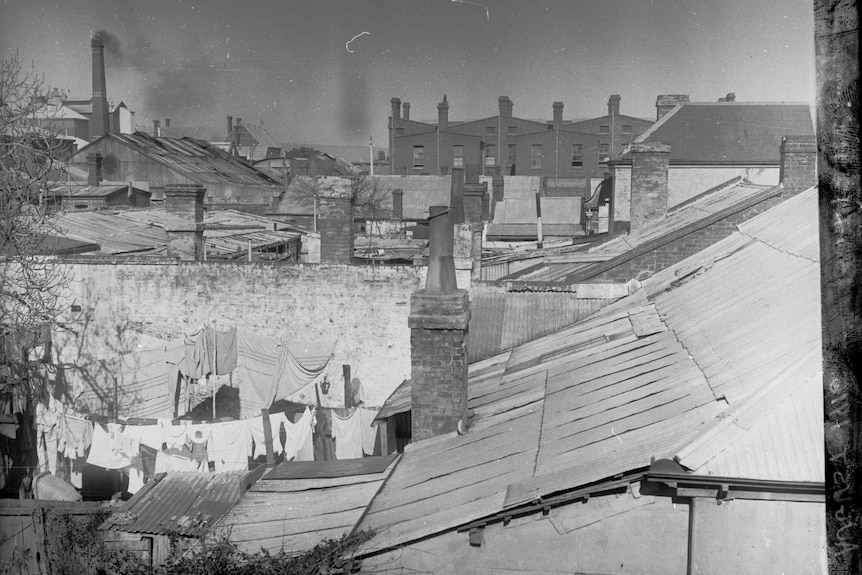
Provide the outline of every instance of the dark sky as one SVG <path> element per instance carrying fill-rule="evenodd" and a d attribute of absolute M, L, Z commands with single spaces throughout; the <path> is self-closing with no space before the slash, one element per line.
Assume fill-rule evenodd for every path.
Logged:
<path fill-rule="evenodd" d="M 107 78 L 109 99 L 128 103 L 140 126 L 150 126 L 153 118 L 171 117 L 173 125 L 224 126 L 226 114 L 263 125 L 282 142 L 366 144 L 373 134 L 375 146 L 386 146 L 389 100 L 393 95 L 411 103 L 411 118 L 436 120 L 436 103 L 448 95 L 450 120 L 487 117 L 497 113 L 497 96 L 507 95 L 513 100 L 515 116 L 550 119 L 553 100 L 565 102 L 564 119 L 591 117 L 605 113 L 609 94 L 622 95 L 621 113 L 654 119 L 657 94 L 689 94 L 695 101 L 713 101 L 733 91 L 739 101 L 814 101 L 813 9 L 810 0 L 484 0 L 473 3 L 447 0 L 1 0 L 0 5 L 0 54 L 16 51 L 45 75 L 46 83 L 85 97 L 91 93 L 89 40 L 98 29 L 108 32 Z"/>

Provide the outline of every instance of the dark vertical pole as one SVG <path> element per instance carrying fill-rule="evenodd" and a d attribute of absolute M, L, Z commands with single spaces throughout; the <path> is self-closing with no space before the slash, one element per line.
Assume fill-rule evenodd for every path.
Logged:
<path fill-rule="evenodd" d="M 269 410 L 265 408 L 261 409 L 261 414 L 263 421 L 264 438 L 266 453 L 266 466 L 269 468 L 274 467 L 275 461 L 273 446 L 273 436 L 269 414 Z"/>
<path fill-rule="evenodd" d="M 113 377 L 113 414 L 114 423 L 117 423 L 119 419 L 118 392 L 118 384 L 117 377 Z"/>
<path fill-rule="evenodd" d="M 353 407 L 353 396 L 351 386 L 351 369 L 350 365 L 343 364 L 342 369 L 343 367 L 344 389 L 344 407 L 349 408 Z"/>
<path fill-rule="evenodd" d="M 538 191 L 536 194 L 536 202 L 537 224 L 537 247 L 541 249 L 543 246 L 543 237 L 542 220 L 541 209 L 540 194 Z"/>

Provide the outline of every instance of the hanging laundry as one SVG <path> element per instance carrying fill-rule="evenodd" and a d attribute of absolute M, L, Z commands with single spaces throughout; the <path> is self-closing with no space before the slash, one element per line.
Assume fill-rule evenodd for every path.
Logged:
<path fill-rule="evenodd" d="M 310 343 L 284 342 L 282 346 L 276 369 L 273 386 L 275 394 L 274 399 L 284 399 L 309 384 L 323 372 L 331 357 L 335 347 L 336 341 Z"/>
<path fill-rule="evenodd" d="M 140 460 L 145 482 L 150 480 L 155 474 L 155 463 L 157 455 L 162 449 L 156 449 L 142 443 L 140 450 Z"/>
<path fill-rule="evenodd" d="M 166 387 L 168 400 L 171 410 L 171 414 L 165 414 L 166 417 L 180 416 L 185 414 L 185 409 L 180 409 L 183 402 L 178 399 L 182 397 L 182 383 L 184 379 L 181 372 L 181 366 L 184 360 L 185 352 L 185 345 L 182 343 L 175 343 L 165 346 Z"/>
<path fill-rule="evenodd" d="M 58 450 L 62 452 L 66 457 L 72 460 L 77 458 L 86 456 L 86 452 L 92 441 L 93 423 L 78 416 L 66 413 L 60 415 L 59 420 L 60 427 L 59 432 L 60 438 L 58 444 Z"/>
<path fill-rule="evenodd" d="M 137 439 L 140 444 L 156 450 L 160 450 L 165 442 L 165 432 L 163 426 L 159 424 L 153 425 L 138 425 L 140 426 L 127 425 L 124 429 L 124 434 L 132 438 Z M 172 427 L 170 420 L 158 420 L 164 422 L 168 427 Z M 185 433 L 184 427 L 181 433 Z"/>
<path fill-rule="evenodd" d="M 247 419 L 230 422 L 222 422 L 213 426 L 208 448 L 208 459 L 214 463 L 216 471 L 235 471 L 248 469 L 248 457 L 251 453 L 252 438 Z"/>
<path fill-rule="evenodd" d="M 122 439 L 118 438 L 117 424 L 108 424 L 110 431 L 103 429 L 101 425 L 96 424 L 93 429 L 92 442 L 86 463 L 107 469 L 121 469 L 129 466 L 131 463 L 129 455 L 124 449 L 123 443 Z M 131 445 L 127 444 L 125 448 L 131 449 Z"/>
<path fill-rule="evenodd" d="M 261 455 L 266 455 L 264 426 L 263 415 L 253 418 L 247 419 L 251 435 L 254 442 L 252 457 L 254 459 Z M 273 454 L 276 455 L 284 452 L 284 447 L 281 440 L 280 434 L 280 430 L 285 417 L 283 413 L 274 413 L 269 415 L 273 448 Z"/>
<path fill-rule="evenodd" d="M 213 372 L 217 375 L 226 375 L 232 372 L 236 368 L 238 359 L 237 335 L 237 331 L 235 327 L 229 329 L 223 332 L 217 331 L 211 327 L 206 327 L 206 340 L 211 343 L 215 351 L 214 366 Z"/>
<path fill-rule="evenodd" d="M 335 452 L 337 460 L 363 458 L 361 427 L 361 420 L 358 409 L 354 409 L 347 417 L 341 417 L 336 410 L 332 410 L 332 437 L 335 438 Z"/>
<path fill-rule="evenodd" d="M 362 449 L 364 454 L 371 456 L 375 454 L 375 447 L 377 446 L 378 428 L 372 424 L 379 410 L 360 407 L 358 409 L 360 416 L 360 426 L 362 441 Z"/>
<path fill-rule="evenodd" d="M 187 425 L 173 425 L 171 421 L 166 419 L 157 419 L 157 425 L 162 429 L 162 442 L 169 448 L 176 448 L 185 444 L 187 440 Z M 158 447 L 161 448 L 161 442 Z"/>
<path fill-rule="evenodd" d="M 243 331 L 237 331 L 237 344 L 238 350 L 237 367 L 233 373 L 234 384 L 240 389 L 240 417 L 253 417 L 260 413 L 261 409 L 270 407 L 275 399 L 276 393 L 273 381 L 277 362 L 280 355 L 280 343 L 273 338 L 251 334 Z"/>
<path fill-rule="evenodd" d="M 187 426 L 187 441 L 185 445 L 191 452 L 191 458 L 200 465 L 208 462 L 207 449 L 206 447 L 211 436 L 211 424 L 194 424 Z"/>
<path fill-rule="evenodd" d="M 313 411 L 307 406 L 302 415 L 296 423 L 291 422 L 286 418 L 284 424 L 286 434 L 284 450 L 285 456 L 285 460 L 302 461 L 314 461 L 313 436 Z"/>
<path fill-rule="evenodd" d="M 70 461 L 70 482 L 75 488 L 82 489 L 82 481 L 83 471 L 87 463 L 87 459 L 86 456 L 80 456 Z"/>
<path fill-rule="evenodd" d="M 198 471 L 198 464 L 189 458 L 175 453 L 171 453 L 168 449 L 157 452 L 154 471 L 156 474 L 171 471 Z"/>
<path fill-rule="evenodd" d="M 213 371 L 212 366 L 212 343 L 208 340 L 206 328 L 203 328 L 190 335 L 185 335 L 185 357 L 184 361 L 181 365 L 181 371 L 184 375 L 193 379 L 200 379 Z"/>
<path fill-rule="evenodd" d="M 56 475 L 57 467 L 58 448 L 60 437 L 60 416 L 62 412 L 62 404 L 51 396 L 47 405 L 40 402 L 36 406 L 37 452 L 40 471 L 50 471 L 52 475 Z"/>
<path fill-rule="evenodd" d="M 124 470 L 129 479 L 126 491 L 131 494 L 137 493 L 143 486 L 145 482 L 143 467 L 142 462 L 140 458 L 135 458 L 130 466 Z"/>

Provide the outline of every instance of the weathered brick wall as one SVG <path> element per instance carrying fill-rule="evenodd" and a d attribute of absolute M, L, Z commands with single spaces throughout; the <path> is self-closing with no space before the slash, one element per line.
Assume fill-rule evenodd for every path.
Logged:
<path fill-rule="evenodd" d="M 632 230 L 638 229 L 649 223 L 664 217 L 668 208 L 668 167 L 670 155 L 670 146 L 657 143 L 641 143 L 632 145 L 631 207 L 630 226 Z"/>
<path fill-rule="evenodd" d="M 414 352 L 412 368 L 413 383 L 412 390 L 412 442 L 456 431 L 458 421 L 463 417 L 466 404 L 466 383 L 468 363 L 466 351 L 467 339 L 467 330 L 451 329 L 432 329 L 412 328 L 410 342 Z"/>
<path fill-rule="evenodd" d="M 817 151 L 816 136 L 786 136 L 783 140 L 781 150 L 782 156 L 781 179 L 787 195 L 794 195 L 816 184 L 816 171 Z"/>
<path fill-rule="evenodd" d="M 334 385 L 330 397 L 341 397 L 342 364 L 351 364 L 353 376 L 361 380 L 366 403 L 379 406 L 411 372 L 408 321 L 411 293 L 423 286 L 426 268 L 409 266 L 361 266 L 199 262 L 121 263 L 83 263 L 79 261 L 66 263 L 74 280 L 70 283 L 68 301 L 82 307 L 67 318 L 78 333 L 58 336 L 57 349 L 62 361 L 71 362 L 81 357 L 94 362 L 100 357 L 128 353 L 148 344 L 149 336 L 172 341 L 216 321 L 220 329 L 233 326 L 265 336 L 308 341 L 338 340 L 327 374 Z"/>

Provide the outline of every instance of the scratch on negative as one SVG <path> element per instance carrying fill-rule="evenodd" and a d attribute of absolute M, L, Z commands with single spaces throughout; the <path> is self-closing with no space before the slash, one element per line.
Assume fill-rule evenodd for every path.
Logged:
<path fill-rule="evenodd" d="M 370 35 L 370 33 L 366 31 L 364 31 L 355 36 L 345 44 L 345 47 L 348 53 L 354 53 L 354 51 L 350 50 L 349 45 L 352 42 L 358 38 L 363 35 Z"/>
<path fill-rule="evenodd" d="M 614 428 L 612 427 L 611 431 L 614 436 L 619 440 L 621 444 L 623 443 L 620 437 L 614 432 Z"/>
<path fill-rule="evenodd" d="M 484 9 L 486 13 L 487 20 L 490 20 L 489 8 L 485 5 L 474 2 L 467 0 L 452 0 L 452 2 L 459 3 L 470 4 Z"/>

